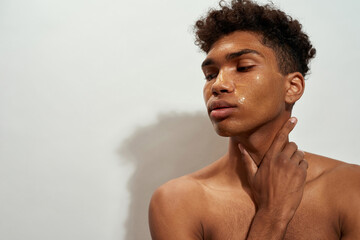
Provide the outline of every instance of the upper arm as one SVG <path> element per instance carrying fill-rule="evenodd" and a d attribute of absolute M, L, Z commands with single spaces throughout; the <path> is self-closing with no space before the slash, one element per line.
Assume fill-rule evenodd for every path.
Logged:
<path fill-rule="evenodd" d="M 354 165 L 349 165 L 345 175 L 343 175 L 343 179 L 346 179 L 342 182 L 343 194 L 339 196 L 342 211 L 340 223 L 341 223 L 341 230 L 342 240 L 360 239 L 360 166 Z"/>
<path fill-rule="evenodd" d="M 162 186 L 156 190 L 152 197 L 149 208 L 149 224 L 151 235 L 153 240 L 166 240 L 170 239 L 174 240 L 181 239 L 195 240 L 202 239 L 202 228 L 198 217 L 199 215 L 199 209 L 196 205 L 196 197 L 189 189 L 186 183 L 178 182 L 171 182 Z"/>

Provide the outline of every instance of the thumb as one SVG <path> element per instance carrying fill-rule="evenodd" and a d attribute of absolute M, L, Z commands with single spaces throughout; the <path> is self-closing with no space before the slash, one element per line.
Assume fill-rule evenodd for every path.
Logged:
<path fill-rule="evenodd" d="M 238 144 L 238 146 L 240 150 L 242 155 L 242 159 L 245 167 L 248 174 L 248 179 L 249 183 L 251 183 L 253 178 L 254 178 L 257 172 L 258 168 L 258 167 L 255 163 L 255 162 L 245 148 L 240 144 Z"/>

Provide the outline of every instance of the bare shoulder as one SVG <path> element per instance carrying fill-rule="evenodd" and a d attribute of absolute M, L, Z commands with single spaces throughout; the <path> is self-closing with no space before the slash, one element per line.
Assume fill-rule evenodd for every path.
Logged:
<path fill-rule="evenodd" d="M 330 193 L 332 193 L 334 201 L 336 199 L 338 203 L 344 207 L 348 207 L 352 204 L 359 206 L 360 198 L 360 166 L 355 164 L 351 164 L 339 161 L 338 163 L 332 167 L 328 169 L 325 175 L 326 186 Z M 348 199 L 345 201 L 347 202 L 345 205 L 344 199 Z M 355 199 L 357 201 L 351 201 Z"/>
<path fill-rule="evenodd" d="M 360 204 L 358 204 L 360 201 L 360 165 L 352 164 L 314 154 L 306 153 L 309 164 L 308 174 L 311 176 L 309 182 L 321 186 L 325 190 L 326 194 L 328 200 L 331 200 L 332 205 L 337 205 L 337 209 L 345 210 L 353 205 L 359 206 L 360 210 Z"/>
<path fill-rule="evenodd" d="M 337 199 L 339 203 L 345 207 L 351 206 L 351 204 L 355 204 L 355 205 L 360 207 L 359 203 L 360 201 L 360 166 L 355 164 L 351 164 L 339 161 L 337 161 L 338 163 L 329 169 L 324 177 L 326 177 L 327 188 L 330 189 L 333 194 L 334 200 Z"/>
<path fill-rule="evenodd" d="M 355 164 L 351 164 L 313 154 L 309 154 L 309 166 L 313 165 L 313 172 L 317 172 L 318 185 L 319 183 L 324 187 L 327 201 L 330 202 L 331 210 L 334 215 L 337 216 L 342 238 L 340 239 L 360 239 L 360 166 Z"/>
<path fill-rule="evenodd" d="M 154 193 L 150 202 L 149 211 L 149 223 L 151 234 L 153 239 L 201 239 L 202 229 L 200 218 L 201 211 L 200 199 L 202 195 L 202 188 L 195 180 L 188 176 L 184 176 L 168 182 L 159 187 Z"/>
<path fill-rule="evenodd" d="M 360 189 L 360 166 L 355 164 L 343 163 L 333 169 L 331 176 L 337 180 L 343 187 L 353 187 L 357 188 L 358 192 Z"/>
<path fill-rule="evenodd" d="M 350 164 L 345 162 L 330 158 L 310 153 L 306 153 L 306 158 L 309 162 L 310 178 L 315 179 L 322 178 L 323 180 L 330 181 L 333 185 L 336 181 L 337 184 L 355 184 L 354 187 L 358 184 L 360 184 L 360 182 L 353 180 L 360 180 L 360 166 L 355 164 Z"/>
<path fill-rule="evenodd" d="M 167 209 L 171 209 L 171 211 L 177 211 L 177 209 L 181 209 L 182 212 L 188 212 L 192 214 L 197 214 L 201 210 L 206 198 L 206 193 L 204 189 L 204 184 L 202 183 L 204 179 L 211 179 L 214 175 L 213 171 L 217 169 L 217 161 L 193 173 L 168 181 L 157 189 L 156 190 L 153 195 L 150 204 L 150 210 L 154 209 L 159 208 L 163 211 Z"/>
<path fill-rule="evenodd" d="M 170 201 L 172 206 L 176 205 L 180 205 L 187 204 L 185 205 L 190 206 L 196 203 L 195 198 L 199 198 L 202 194 L 202 189 L 201 185 L 199 185 L 195 179 L 188 175 L 187 175 L 169 181 L 158 188 L 157 188 L 152 197 L 151 203 L 163 204 L 167 205 Z"/>

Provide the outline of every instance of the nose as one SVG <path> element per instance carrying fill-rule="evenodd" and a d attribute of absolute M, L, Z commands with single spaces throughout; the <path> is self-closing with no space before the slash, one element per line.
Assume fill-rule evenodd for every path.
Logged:
<path fill-rule="evenodd" d="M 234 83 L 230 76 L 225 76 L 224 71 L 220 71 L 216 78 L 216 81 L 213 83 L 212 88 L 212 93 L 217 96 L 218 95 L 226 93 L 230 93 L 234 91 Z"/>

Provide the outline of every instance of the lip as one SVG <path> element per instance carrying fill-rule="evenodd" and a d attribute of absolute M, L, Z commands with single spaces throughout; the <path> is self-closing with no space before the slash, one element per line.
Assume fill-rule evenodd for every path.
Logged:
<path fill-rule="evenodd" d="M 211 118 L 212 118 L 215 120 L 221 120 L 230 116 L 235 109 L 236 107 L 236 105 L 229 103 L 223 100 L 215 100 L 217 101 L 212 101 L 208 106 L 208 110 Z"/>

